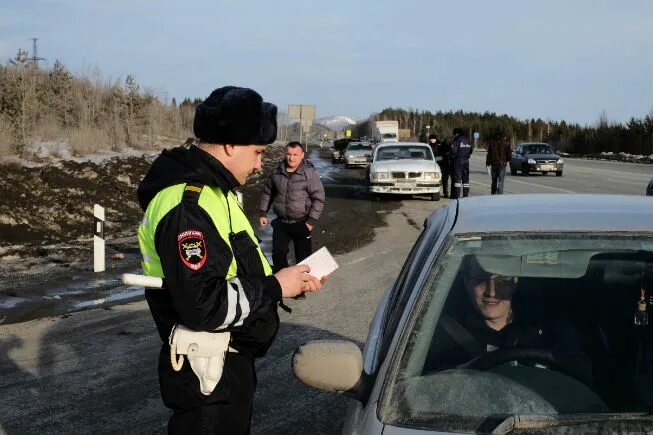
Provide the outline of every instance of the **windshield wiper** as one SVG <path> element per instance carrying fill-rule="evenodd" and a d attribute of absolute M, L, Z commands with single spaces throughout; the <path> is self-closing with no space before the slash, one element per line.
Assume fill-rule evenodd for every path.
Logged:
<path fill-rule="evenodd" d="M 565 426 L 569 425 L 586 424 L 614 421 L 628 421 L 649 420 L 653 421 L 653 415 L 644 413 L 605 413 L 601 414 L 566 414 L 555 415 L 539 414 L 515 414 L 510 416 L 499 422 L 491 432 L 493 434 L 508 434 L 514 430 L 524 429 L 523 430 Z"/>

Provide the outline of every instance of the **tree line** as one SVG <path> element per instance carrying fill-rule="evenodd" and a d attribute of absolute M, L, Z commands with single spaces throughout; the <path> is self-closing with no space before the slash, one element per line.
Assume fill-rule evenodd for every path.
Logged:
<path fill-rule="evenodd" d="M 0 67 L 0 154 L 22 154 L 31 140 L 67 142 L 73 154 L 80 155 L 104 149 L 118 151 L 125 147 L 156 147 L 162 137 L 183 140 L 193 136 L 192 125 L 195 107 L 202 100 L 185 98 L 181 103 L 163 101 L 150 90 L 140 86 L 131 74 L 123 80 L 110 81 L 102 79 L 99 71 L 74 76 L 58 59 L 50 69 L 40 68 L 30 59 L 26 51 L 19 50 L 16 56 Z M 523 120 L 490 112 L 480 113 L 459 111 L 435 112 L 396 108 L 387 108 L 352 127 L 354 136 L 373 136 L 375 120 L 398 120 L 403 137 L 425 142 L 428 134 L 433 133 L 442 138 L 450 136 L 454 127 L 464 128 L 470 137 L 478 131 L 480 145 L 499 132 L 505 132 L 514 143 L 529 140 L 550 142 L 557 150 L 575 154 L 593 154 L 605 152 L 651 155 L 653 151 L 653 112 L 641 119 L 631 118 L 626 124 L 609 122 L 603 113 L 595 126 L 582 126 L 578 124 L 537 119 Z"/>
<path fill-rule="evenodd" d="M 355 136 L 373 136 L 375 120 L 398 120 L 400 131 L 405 131 L 404 137 L 425 142 L 429 134 L 436 134 L 440 139 L 452 136 L 453 128 L 460 127 L 467 131 L 468 136 L 472 139 L 474 131 L 479 133 L 478 145 L 484 146 L 492 137 L 501 132 L 505 133 L 512 140 L 513 146 L 517 143 L 525 141 L 541 141 L 550 143 L 557 150 L 574 154 L 598 154 L 602 152 L 625 153 L 640 155 L 653 155 L 653 111 L 643 118 L 631 118 L 626 124 L 609 122 L 604 112 L 594 126 L 584 126 L 563 121 L 545 121 L 541 119 L 522 120 L 507 115 L 488 112 L 480 113 L 459 111 L 435 112 L 396 108 L 387 108 L 354 126 L 352 133 Z"/>
<path fill-rule="evenodd" d="M 67 142 L 73 155 L 81 155 L 99 150 L 119 151 L 124 147 L 155 147 L 162 137 L 184 139 L 192 135 L 192 124 L 195 106 L 200 101 L 186 98 L 178 105 L 174 98 L 169 102 L 163 101 L 150 90 L 140 86 L 131 74 L 123 80 L 109 81 L 103 80 L 98 71 L 90 74 L 74 75 L 58 59 L 50 69 L 39 67 L 28 58 L 27 52 L 20 50 L 16 56 L 0 67 L 0 154 L 12 154 L 23 155 L 27 144 L 33 140 Z"/>

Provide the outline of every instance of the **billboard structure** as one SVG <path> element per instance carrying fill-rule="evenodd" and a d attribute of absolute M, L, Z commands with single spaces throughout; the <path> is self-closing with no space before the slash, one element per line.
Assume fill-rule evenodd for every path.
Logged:
<path fill-rule="evenodd" d="M 306 140 L 315 119 L 316 107 L 315 105 L 307 105 L 290 104 L 288 107 L 288 119 L 295 119 L 300 121 L 299 142 L 302 143 L 302 135 L 306 132 Z M 307 140 L 306 143 L 307 146 Z"/>

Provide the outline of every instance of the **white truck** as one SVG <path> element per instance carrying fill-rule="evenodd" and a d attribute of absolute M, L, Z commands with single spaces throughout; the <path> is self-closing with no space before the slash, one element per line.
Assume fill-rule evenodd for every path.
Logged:
<path fill-rule="evenodd" d="M 375 125 L 379 136 L 382 142 L 398 142 L 399 130 L 399 125 L 398 121 L 394 120 L 390 120 L 386 121 L 376 121 Z"/>

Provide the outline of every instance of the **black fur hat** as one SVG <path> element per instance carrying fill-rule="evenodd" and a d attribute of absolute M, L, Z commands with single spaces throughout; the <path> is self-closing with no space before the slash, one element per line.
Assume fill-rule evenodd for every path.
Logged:
<path fill-rule="evenodd" d="M 273 104 L 263 101 L 262 97 L 255 91 L 251 89 L 232 86 L 226 86 L 214 90 L 207 99 L 197 106 L 193 126 L 195 136 L 202 141 L 209 143 L 240 145 L 248 145 L 253 144 L 262 145 L 269 144 L 275 141 L 277 132 L 277 107 Z"/>

